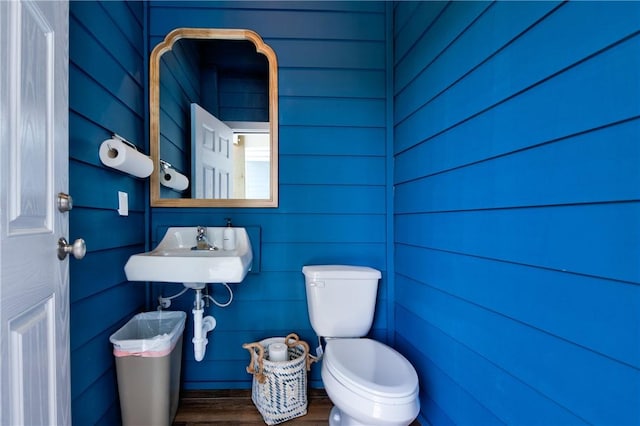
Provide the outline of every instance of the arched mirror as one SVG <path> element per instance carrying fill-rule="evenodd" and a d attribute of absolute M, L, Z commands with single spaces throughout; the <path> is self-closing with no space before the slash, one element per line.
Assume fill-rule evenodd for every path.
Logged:
<path fill-rule="evenodd" d="M 153 49 L 150 59 L 150 152 L 155 168 L 150 180 L 151 207 L 278 207 L 278 99 L 277 62 L 275 54 L 257 33 L 249 30 L 180 28 L 171 32 Z"/>

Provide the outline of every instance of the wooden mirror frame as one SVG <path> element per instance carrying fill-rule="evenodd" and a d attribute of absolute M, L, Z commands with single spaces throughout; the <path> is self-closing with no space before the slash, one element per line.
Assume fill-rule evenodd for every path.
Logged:
<path fill-rule="evenodd" d="M 149 89 L 150 137 L 150 155 L 154 165 L 154 171 L 151 175 L 150 184 L 150 203 L 152 207 L 278 207 L 278 78 L 278 68 L 276 54 L 262 39 L 258 34 L 250 30 L 236 29 L 179 28 L 170 32 L 153 50 L 150 57 L 150 85 Z M 257 52 L 266 56 L 269 65 L 269 111 L 271 156 L 270 167 L 270 198 L 266 199 L 194 199 L 190 198 L 170 199 L 160 197 L 160 102 L 160 61 L 162 54 L 172 49 L 174 43 L 181 39 L 201 39 L 246 40 L 252 42 L 255 46 Z"/>

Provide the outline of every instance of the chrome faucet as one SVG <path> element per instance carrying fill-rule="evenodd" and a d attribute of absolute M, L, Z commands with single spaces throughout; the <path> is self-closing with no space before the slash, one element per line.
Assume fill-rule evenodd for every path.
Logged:
<path fill-rule="evenodd" d="M 208 242 L 207 233 L 206 227 L 198 226 L 197 228 L 196 245 L 190 249 L 193 250 L 218 250 L 218 248 Z"/>

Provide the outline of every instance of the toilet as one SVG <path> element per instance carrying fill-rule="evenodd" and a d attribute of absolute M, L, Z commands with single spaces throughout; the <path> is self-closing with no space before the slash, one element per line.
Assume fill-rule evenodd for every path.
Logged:
<path fill-rule="evenodd" d="M 373 320 L 380 271 L 369 267 L 338 265 L 314 265 L 303 267 L 310 322 L 317 335 L 325 339 L 326 343 L 322 360 L 321 375 L 325 389 L 334 406 L 331 411 L 329 422 L 330 426 L 375 425 L 401 426 L 409 425 L 418 415 L 420 406 L 418 396 L 419 391 L 416 371 L 406 358 L 390 347 L 380 342 L 364 337 L 370 330 Z"/>

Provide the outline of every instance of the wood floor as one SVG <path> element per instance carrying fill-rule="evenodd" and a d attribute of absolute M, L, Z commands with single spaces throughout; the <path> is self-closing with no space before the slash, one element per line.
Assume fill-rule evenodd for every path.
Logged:
<path fill-rule="evenodd" d="M 181 391 L 180 403 L 173 425 L 178 426 L 232 425 L 254 426 L 261 426 L 265 425 L 264 421 L 251 400 L 251 390 L 217 390 L 215 391 Z M 313 389 L 308 394 L 308 404 L 307 415 L 283 423 L 283 425 L 310 425 L 324 426 L 328 424 L 328 417 L 332 404 L 324 391 Z"/>
<path fill-rule="evenodd" d="M 266 425 L 252 402 L 249 390 L 183 391 L 182 392 L 179 406 L 173 425 L 178 426 L 234 425 L 251 426 L 261 426 Z M 329 414 L 332 405 L 324 390 L 311 389 L 308 395 L 308 404 L 307 415 L 282 423 L 285 426 L 293 425 L 314 426 L 327 426 Z M 414 421 L 411 426 L 421 426 L 418 422 Z"/>

